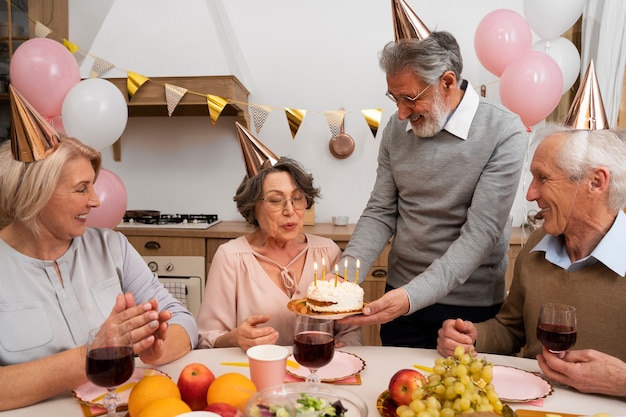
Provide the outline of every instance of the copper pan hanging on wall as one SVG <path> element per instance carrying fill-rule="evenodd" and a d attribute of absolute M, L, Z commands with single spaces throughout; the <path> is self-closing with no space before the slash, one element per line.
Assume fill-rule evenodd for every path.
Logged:
<path fill-rule="evenodd" d="M 344 125 L 344 121 L 343 119 L 340 128 L 340 132 L 335 136 L 330 138 L 329 144 L 329 148 L 330 152 L 335 158 L 340 159 L 344 159 L 349 157 L 353 152 L 355 147 L 355 143 L 352 137 L 345 133 Z"/>

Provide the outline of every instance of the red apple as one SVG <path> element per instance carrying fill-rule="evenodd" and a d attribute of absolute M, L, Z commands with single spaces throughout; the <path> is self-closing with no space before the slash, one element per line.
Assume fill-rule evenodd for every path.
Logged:
<path fill-rule="evenodd" d="M 179 376 L 177 384 L 183 401 L 194 411 L 203 410 L 207 405 L 207 392 L 210 385 L 215 380 L 215 376 L 209 368 L 203 364 L 199 363 L 191 363 L 184 367 Z"/>
<path fill-rule="evenodd" d="M 216 413 L 224 417 L 236 417 L 238 413 L 238 409 L 230 404 L 220 402 L 216 402 L 208 405 L 204 409 L 204 411 L 208 411 Z"/>
<path fill-rule="evenodd" d="M 413 369 L 401 369 L 394 374 L 390 380 L 389 387 L 390 396 L 393 402 L 397 405 L 409 405 L 412 400 L 412 394 L 415 389 L 426 384 L 426 378 L 419 372 Z"/>

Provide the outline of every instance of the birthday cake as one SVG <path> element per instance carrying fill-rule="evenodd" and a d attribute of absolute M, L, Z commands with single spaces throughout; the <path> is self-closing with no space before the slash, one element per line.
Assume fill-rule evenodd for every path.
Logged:
<path fill-rule="evenodd" d="M 333 280 L 318 280 L 310 284 L 307 289 L 306 306 L 310 311 L 320 313 L 345 313 L 361 311 L 363 307 L 364 290 L 357 284 L 352 282 L 340 281 L 336 282 L 333 278 Z"/>

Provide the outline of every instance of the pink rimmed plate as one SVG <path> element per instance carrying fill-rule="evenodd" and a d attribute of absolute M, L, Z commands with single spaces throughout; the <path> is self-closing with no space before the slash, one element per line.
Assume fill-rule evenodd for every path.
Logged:
<path fill-rule="evenodd" d="M 317 370 L 317 372 L 322 382 L 330 382 L 344 379 L 355 375 L 361 372 L 365 367 L 365 360 L 354 354 L 336 350 L 332 360 L 329 364 Z M 293 367 L 288 364 L 286 369 L 289 374 L 298 378 L 305 379 L 309 372 L 308 368 L 304 366 Z M 295 361 L 295 360 L 292 354 L 288 359 Z"/>
<path fill-rule="evenodd" d="M 295 300 L 291 300 L 287 306 L 289 310 L 297 314 L 329 319 L 334 320 L 338 320 L 346 317 L 355 315 L 362 314 L 362 311 L 358 311 L 342 313 L 319 313 L 310 311 L 306 306 L 306 299 L 299 299 Z M 364 302 L 364 305 L 368 304 Z"/>
<path fill-rule="evenodd" d="M 493 376 L 492 383 L 500 399 L 505 402 L 526 402 L 540 399 L 549 396 L 553 391 L 553 386 L 546 380 L 537 374 L 532 372 L 512 367 L 495 365 L 493 368 Z"/>
<path fill-rule="evenodd" d="M 107 391 L 105 388 L 97 386 L 90 382 L 86 382 L 73 390 L 73 396 L 80 401 L 91 406 L 104 407 L 103 400 Z M 119 406 L 123 406 L 127 405 L 129 396 L 132 389 L 144 376 L 151 375 L 168 375 L 158 369 L 148 368 L 136 367 L 132 376 L 128 381 L 116 388 L 116 391 L 120 398 L 120 402 Z"/>

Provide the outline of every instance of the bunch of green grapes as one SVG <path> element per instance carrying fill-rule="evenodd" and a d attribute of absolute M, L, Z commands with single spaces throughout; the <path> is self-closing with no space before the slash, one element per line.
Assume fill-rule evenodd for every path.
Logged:
<path fill-rule="evenodd" d="M 410 404 L 397 407 L 396 414 L 400 417 L 452 417 L 456 415 L 478 411 L 489 411 L 502 414 L 503 405 L 492 385 L 493 365 L 482 358 L 475 356 L 470 352 L 466 353 L 462 345 L 455 349 L 454 356 L 436 359 L 432 374 L 428 375 L 426 385 L 418 388 L 412 393 L 413 400 Z"/>

